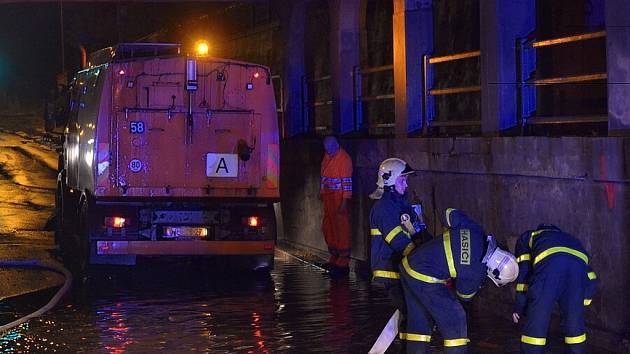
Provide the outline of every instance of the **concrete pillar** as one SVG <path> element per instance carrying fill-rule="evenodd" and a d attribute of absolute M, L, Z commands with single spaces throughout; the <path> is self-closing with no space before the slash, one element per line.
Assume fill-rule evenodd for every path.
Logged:
<path fill-rule="evenodd" d="M 605 27 L 605 5 L 608 0 L 590 0 L 588 3 L 587 11 L 585 11 L 586 21 L 586 27 L 588 32 L 594 31 L 598 31 Z"/>
<path fill-rule="evenodd" d="M 423 81 L 422 76 L 422 61 L 423 55 L 431 53 L 433 46 L 433 15 L 432 0 L 394 0 L 393 28 L 394 74 L 395 108 L 395 131 L 396 137 L 406 137 L 409 132 L 422 128 Z"/>
<path fill-rule="evenodd" d="M 343 134 L 354 130 L 354 86 L 353 71 L 355 67 L 360 65 L 360 30 L 359 26 L 360 16 L 360 0 L 329 0 L 330 36 L 330 62 L 332 105 L 332 129 L 334 134 Z"/>
<path fill-rule="evenodd" d="M 308 124 L 304 121 L 304 117 L 302 97 L 302 80 L 305 74 L 304 42 L 305 38 L 306 2 L 297 0 L 281 6 L 278 6 L 283 24 L 285 42 L 284 57 L 284 65 L 282 77 L 283 83 L 285 132 L 287 137 L 306 132 Z"/>
<path fill-rule="evenodd" d="M 481 115 L 482 133 L 486 135 L 492 135 L 517 125 L 517 81 L 516 40 L 535 30 L 536 21 L 535 0 L 481 0 L 480 5 L 480 32 L 481 70 Z"/>
<path fill-rule="evenodd" d="M 608 125 L 609 135 L 615 135 L 628 134 L 630 131 L 630 91 L 627 84 L 630 83 L 630 72 L 628 69 L 628 63 L 630 63 L 630 3 L 626 0 L 607 0 L 605 3 L 605 11 L 606 15 L 605 22 L 607 34 L 606 43 L 608 79 Z"/>

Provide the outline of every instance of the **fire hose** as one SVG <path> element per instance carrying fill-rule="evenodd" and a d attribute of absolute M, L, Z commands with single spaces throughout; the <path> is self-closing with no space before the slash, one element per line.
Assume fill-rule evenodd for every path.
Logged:
<path fill-rule="evenodd" d="M 32 319 L 40 316 L 47 312 L 56 306 L 63 296 L 70 288 L 72 281 L 72 275 L 68 270 L 61 266 L 56 266 L 42 263 L 36 260 L 12 260 L 8 261 L 0 261 L 0 267 L 34 268 L 38 268 L 47 270 L 62 274 L 65 278 L 64 284 L 56 293 L 47 304 L 36 311 L 30 314 L 4 325 L 0 326 L 0 334 L 8 331 Z"/>

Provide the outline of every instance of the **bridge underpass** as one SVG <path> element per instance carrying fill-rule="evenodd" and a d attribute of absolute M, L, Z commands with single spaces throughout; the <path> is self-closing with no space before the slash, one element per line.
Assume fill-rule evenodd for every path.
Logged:
<path fill-rule="evenodd" d="M 369 224 L 367 218 L 372 203 L 366 196 L 374 187 L 378 162 L 393 155 L 404 159 L 421 171 L 409 184 L 423 202 L 429 227 L 437 235 L 443 226 L 439 216 L 449 207 L 465 209 L 512 250 L 518 234 L 542 222 L 555 224 L 579 237 L 589 250 L 601 281 L 600 293 L 588 311 L 589 341 L 614 349 L 626 341 L 630 326 L 625 294 L 628 290 L 627 267 L 628 192 L 629 166 L 627 81 L 624 58 L 628 56 L 628 4 L 621 0 L 589 2 L 589 12 L 582 1 L 550 5 L 540 1 L 473 1 L 459 6 L 445 1 L 416 1 L 239 1 L 234 18 L 247 18 L 244 25 L 218 41 L 221 55 L 260 62 L 272 68 L 282 132 L 281 173 L 283 230 L 278 242 L 307 255 L 325 257 L 327 251 L 320 231 L 319 166 L 323 153 L 320 137 L 336 133 L 354 161 L 354 197 L 352 201 L 352 267 L 361 273 L 369 263 Z M 475 300 L 477 308 L 492 308 L 498 316 L 509 316 L 514 290 L 490 289 Z M 173 41 L 185 31 L 151 29 L 151 39 Z M 63 1 L 67 27 L 72 23 L 73 6 L 83 3 Z M 123 6 L 129 13 L 153 2 L 132 2 Z M 68 57 L 76 53 L 77 42 L 66 43 Z M 1 2 L 2 6 L 16 6 L 17 2 Z M 59 2 L 50 2 L 51 8 L 58 10 Z M 100 6 L 114 6 L 115 2 L 102 2 Z M 130 26 L 122 16 L 118 23 Z M 74 60 L 67 58 L 69 69 Z"/>

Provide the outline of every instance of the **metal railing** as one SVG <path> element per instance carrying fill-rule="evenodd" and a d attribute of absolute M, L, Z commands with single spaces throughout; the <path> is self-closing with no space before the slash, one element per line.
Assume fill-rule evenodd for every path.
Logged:
<path fill-rule="evenodd" d="M 283 81 L 281 75 L 272 75 L 271 78 L 274 88 L 280 94 L 274 95 L 276 99 L 276 110 L 278 121 L 278 125 L 280 132 L 280 136 L 283 140 L 286 136 L 286 126 L 284 110 L 284 96 Z"/>
<path fill-rule="evenodd" d="M 385 100 L 392 100 L 396 97 L 394 93 L 386 93 L 377 95 L 363 96 L 363 87 L 364 77 L 379 73 L 388 72 L 393 72 L 393 65 L 384 65 L 382 66 L 365 68 L 355 67 L 354 72 L 354 89 L 355 119 L 354 124 L 355 130 L 360 130 L 364 125 L 363 104 L 373 102 Z M 392 120 L 391 122 L 380 122 L 376 123 L 368 122 L 368 128 L 385 129 L 394 128 L 395 124 Z"/>
<path fill-rule="evenodd" d="M 606 37 L 606 31 L 600 31 L 538 41 L 520 39 L 517 44 L 517 93 L 519 108 L 519 121 L 520 125 L 531 124 L 550 124 L 572 122 L 607 122 L 606 114 L 588 116 L 568 115 L 549 117 L 535 116 L 536 100 L 536 87 L 593 82 L 607 80 L 607 72 L 600 72 L 543 78 L 536 78 L 536 49 L 602 38 Z M 427 55 L 423 57 L 423 127 L 456 127 L 481 126 L 480 118 L 457 120 L 437 119 L 436 112 L 435 98 L 439 96 L 472 93 L 481 93 L 481 84 L 473 85 L 434 88 L 434 65 L 462 60 L 481 58 L 481 51 L 469 51 L 443 56 L 432 57 Z M 394 121 L 365 122 L 364 112 L 366 103 L 391 100 L 395 100 L 395 93 L 387 93 L 364 95 L 365 78 L 378 73 L 393 72 L 393 65 L 384 65 L 377 67 L 363 68 L 356 66 L 353 71 L 354 89 L 354 131 L 360 131 L 367 123 L 370 133 L 374 133 L 373 128 L 382 129 L 394 128 Z M 330 86 L 331 75 L 326 75 L 310 80 L 303 76 L 302 83 L 302 103 L 303 132 L 328 133 L 332 127 L 330 119 L 316 119 L 315 109 L 332 106 L 333 101 L 331 97 L 323 97 L 312 93 Z M 284 137 L 284 116 L 280 128 Z M 282 114 L 282 103 L 278 110 L 278 115 Z M 279 80 L 282 86 L 279 76 L 274 76 L 273 80 Z M 371 121 L 375 118 L 367 117 Z M 282 96 L 279 102 L 283 102 Z"/>
<path fill-rule="evenodd" d="M 517 77 L 519 81 L 518 90 L 519 106 L 519 124 L 523 126 L 529 124 L 550 124 L 573 123 L 590 123 L 607 122 L 607 114 L 595 115 L 535 116 L 536 111 L 537 87 L 546 86 L 584 83 L 607 80 L 607 72 L 601 72 L 570 75 L 547 78 L 536 78 L 536 49 L 602 38 L 606 37 L 606 31 L 599 31 L 538 41 L 526 39 L 519 39 L 517 45 Z"/>
<path fill-rule="evenodd" d="M 451 62 L 461 60 L 475 58 L 480 58 L 481 51 L 469 51 L 436 57 L 431 57 L 428 55 L 423 56 L 423 82 L 424 104 L 423 125 L 426 133 L 426 127 L 455 126 L 481 126 L 481 119 L 473 119 L 452 121 L 446 120 L 439 120 L 436 118 L 434 96 L 438 96 L 456 94 L 481 92 L 481 85 L 458 86 L 443 88 L 433 88 L 433 65 L 441 63 Z"/>
<path fill-rule="evenodd" d="M 331 126 L 330 122 L 323 124 L 314 117 L 316 109 L 329 106 L 333 103 L 332 98 L 327 98 L 311 99 L 315 90 L 314 86 L 319 85 L 324 82 L 330 82 L 332 76 L 326 75 L 310 80 L 303 76 L 303 90 L 302 94 L 303 110 L 303 125 L 304 131 L 313 131 L 317 134 L 321 134 L 330 132 Z M 385 100 L 393 100 L 395 96 L 391 93 L 367 96 L 362 96 L 363 88 L 363 77 L 384 72 L 393 71 L 393 65 L 384 65 L 384 66 L 365 68 L 355 67 L 353 72 L 354 88 L 354 130 L 358 131 L 362 129 L 364 125 L 363 103 Z M 394 121 L 371 124 L 367 124 L 371 128 L 394 128 Z"/>
<path fill-rule="evenodd" d="M 330 82 L 331 77 L 330 75 L 327 75 L 309 80 L 305 75 L 302 79 L 302 84 L 303 90 L 302 94 L 303 110 L 303 127 L 305 132 L 313 131 L 317 134 L 324 134 L 330 131 L 331 127 L 330 120 L 327 125 L 320 122 L 315 121 L 315 110 L 322 107 L 331 106 L 333 102 L 331 98 L 315 100 L 315 98 L 311 103 L 311 93 L 317 91 L 312 87 L 326 81 Z"/>

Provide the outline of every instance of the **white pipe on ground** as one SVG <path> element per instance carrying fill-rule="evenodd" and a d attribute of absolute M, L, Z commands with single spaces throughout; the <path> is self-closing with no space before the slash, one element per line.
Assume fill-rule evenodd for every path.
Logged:
<path fill-rule="evenodd" d="M 49 311 L 60 301 L 63 296 L 70 288 L 72 281 L 72 275 L 65 267 L 43 264 L 36 260 L 12 260 L 8 261 L 0 261 L 0 267 L 38 268 L 40 268 L 56 272 L 64 275 L 65 279 L 64 284 L 47 304 L 38 310 L 28 315 L 7 324 L 0 326 L 0 334 L 4 333 L 24 323 L 33 318 L 38 317 Z"/>

